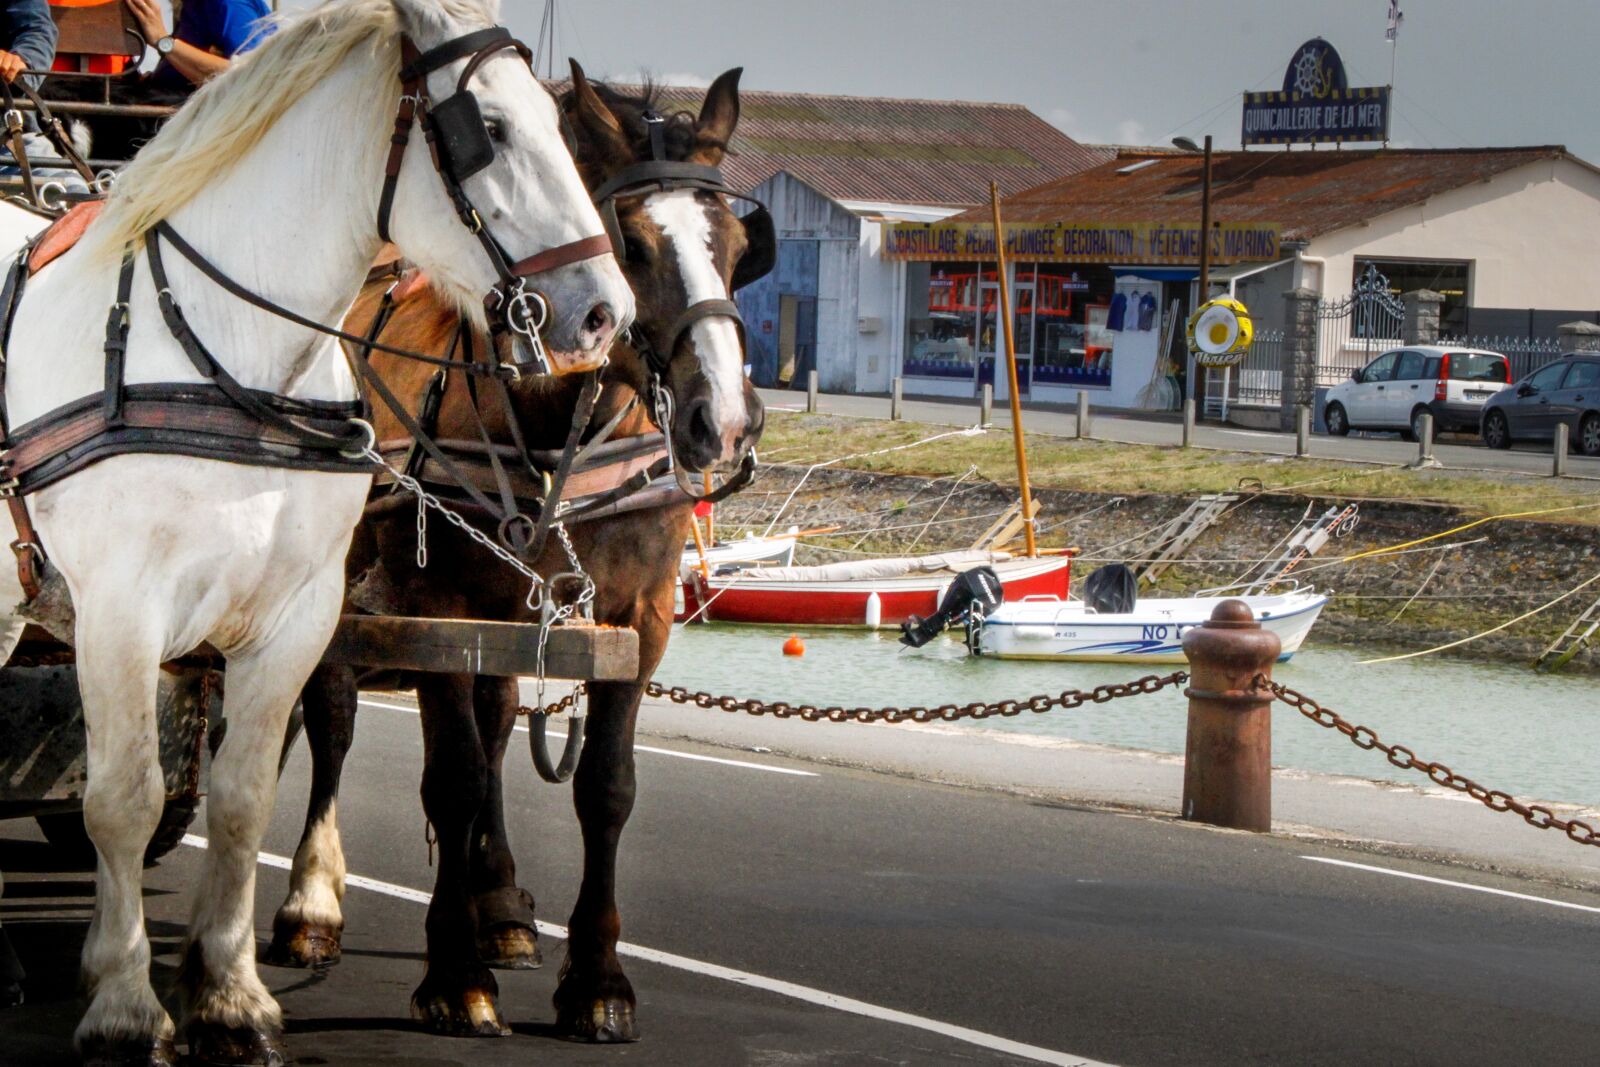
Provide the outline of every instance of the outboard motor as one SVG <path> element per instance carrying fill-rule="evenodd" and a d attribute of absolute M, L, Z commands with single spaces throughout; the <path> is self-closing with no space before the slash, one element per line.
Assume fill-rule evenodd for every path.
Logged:
<path fill-rule="evenodd" d="M 950 626 L 967 621 L 975 611 L 981 615 L 987 614 L 1002 603 L 1004 598 L 1002 586 L 994 569 L 989 566 L 980 566 L 959 574 L 947 590 L 935 613 L 925 619 L 913 615 L 901 624 L 902 634 L 901 643 L 913 648 L 920 648 Z"/>
<path fill-rule="evenodd" d="M 1137 601 L 1137 579 L 1132 570 L 1125 564 L 1109 564 L 1094 571 L 1084 580 L 1083 597 L 1086 607 L 1098 614 L 1124 614 L 1132 611 Z"/>

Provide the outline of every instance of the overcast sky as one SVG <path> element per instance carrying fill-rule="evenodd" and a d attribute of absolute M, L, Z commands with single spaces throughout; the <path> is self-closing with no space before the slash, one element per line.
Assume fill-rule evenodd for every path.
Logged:
<path fill-rule="evenodd" d="M 1386 0 L 795 0 L 558 0 L 557 56 L 575 55 L 591 75 L 636 78 L 642 69 L 664 80 L 705 82 L 730 66 L 744 66 L 746 88 L 1022 103 L 1081 141 L 1164 144 L 1172 135 L 1213 133 L 1221 146 L 1238 146 L 1242 91 L 1279 88 L 1290 56 L 1302 41 L 1320 34 L 1341 52 L 1353 87 L 1387 83 L 1392 51 L 1384 39 Z M 1600 0 L 1401 0 L 1405 17 L 1396 54 L 1396 105 L 1390 130 L 1397 144 L 1441 147 L 1562 143 L 1589 160 L 1600 161 Z M 544 0 L 503 0 L 506 22 L 531 44 L 539 35 Z"/>

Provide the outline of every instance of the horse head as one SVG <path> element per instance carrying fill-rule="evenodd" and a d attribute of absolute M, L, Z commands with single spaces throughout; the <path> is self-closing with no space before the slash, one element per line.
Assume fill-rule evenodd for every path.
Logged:
<path fill-rule="evenodd" d="M 616 211 L 613 232 L 638 309 L 631 356 L 620 347 L 613 374 L 627 375 L 640 394 L 648 395 L 655 374 L 673 399 L 671 425 L 665 426 L 681 464 L 694 471 L 735 466 L 759 437 L 764 422 L 763 404 L 744 374 L 745 350 L 741 324 L 725 311 L 696 317 L 690 309 L 705 309 L 730 300 L 750 245 L 745 223 L 718 191 L 683 186 L 623 191 L 609 201 Z M 720 164 L 739 118 L 738 68 L 725 73 L 709 88 L 698 117 L 685 112 L 660 115 L 654 88 L 633 97 L 588 80 L 579 64 L 572 62 L 572 87 L 562 105 L 576 135 L 576 159 L 590 189 L 597 189 L 632 165 L 657 159 L 714 168 Z M 639 351 L 656 353 L 654 364 Z"/>
<path fill-rule="evenodd" d="M 502 315 L 514 333 L 532 339 L 535 326 L 555 371 L 590 370 L 605 363 L 612 341 L 634 318 L 634 296 L 604 238 L 604 228 L 565 143 L 554 101 L 533 75 L 523 45 L 485 33 L 498 22 L 499 0 L 393 0 L 402 31 L 414 50 L 403 50 L 401 80 L 427 97 L 419 114 L 438 153 L 434 158 L 423 136 L 412 136 L 405 150 L 387 215 L 380 204 L 380 223 L 404 255 L 419 265 L 474 326 L 485 327 L 489 313 Z"/>

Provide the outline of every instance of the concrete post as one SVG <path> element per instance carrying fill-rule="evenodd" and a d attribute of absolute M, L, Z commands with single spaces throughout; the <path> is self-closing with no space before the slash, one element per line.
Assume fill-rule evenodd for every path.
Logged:
<path fill-rule="evenodd" d="M 1421 417 L 1421 431 L 1418 435 L 1418 443 L 1419 453 L 1418 458 L 1414 466 L 1419 469 L 1426 468 L 1432 468 L 1440 466 L 1439 462 L 1433 454 L 1434 438 L 1434 419 L 1431 413 L 1424 413 Z"/>
<path fill-rule="evenodd" d="M 1584 321 L 1577 321 L 1559 325 L 1557 329 L 1562 353 L 1591 352 L 1600 351 L 1600 324 Z"/>
<path fill-rule="evenodd" d="M 991 383 L 984 383 L 980 390 L 979 426 L 990 426 L 992 422 L 993 394 L 993 387 Z"/>
<path fill-rule="evenodd" d="M 903 378 L 896 376 L 892 381 L 890 416 L 891 421 L 899 421 L 903 418 L 902 407 L 902 398 Z"/>
<path fill-rule="evenodd" d="M 1297 458 L 1306 458 L 1309 454 L 1309 439 L 1311 434 L 1312 420 L 1312 410 L 1310 405 L 1301 405 L 1296 410 L 1296 450 L 1295 454 Z"/>
<path fill-rule="evenodd" d="M 1557 423 L 1555 427 L 1552 472 L 1552 477 L 1561 477 L 1566 474 L 1570 429 L 1566 422 L 1562 421 Z"/>
<path fill-rule="evenodd" d="M 1305 288 L 1295 288 L 1284 293 L 1286 320 L 1281 369 L 1280 430 L 1289 431 L 1296 427 L 1296 408 L 1315 403 L 1318 354 L 1318 305 L 1321 297 L 1317 291 Z"/>
<path fill-rule="evenodd" d="M 1402 341 L 1408 345 L 1434 344 L 1439 340 L 1441 312 L 1444 296 L 1432 290 L 1423 289 L 1405 293 L 1402 297 L 1405 305 L 1402 328 Z"/>
<path fill-rule="evenodd" d="M 1278 637 L 1258 624 L 1245 602 L 1233 598 L 1218 605 L 1208 622 L 1183 634 L 1183 649 L 1191 667 L 1182 813 L 1184 819 L 1230 828 L 1264 832 L 1271 830 L 1271 692 L 1254 684 L 1258 675 L 1270 680 L 1272 667 L 1282 649 Z"/>
<path fill-rule="evenodd" d="M 818 372 L 814 369 L 808 371 L 807 384 L 807 413 L 815 414 L 818 410 Z"/>
<path fill-rule="evenodd" d="M 1076 437 L 1082 439 L 1087 438 L 1091 435 L 1092 427 L 1090 413 L 1089 398 L 1087 392 L 1080 389 L 1077 395 L 1076 420 L 1075 425 Z"/>
<path fill-rule="evenodd" d="M 1191 448 L 1195 429 L 1196 407 L 1193 397 L 1185 398 L 1183 403 L 1181 448 Z"/>

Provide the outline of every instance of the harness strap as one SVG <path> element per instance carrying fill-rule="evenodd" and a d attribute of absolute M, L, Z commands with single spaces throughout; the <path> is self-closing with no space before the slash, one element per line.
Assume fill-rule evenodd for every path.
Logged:
<path fill-rule="evenodd" d="M 415 361 L 469 373 L 486 374 L 500 374 L 498 369 L 439 358 L 425 353 L 389 345 L 324 324 L 297 313 L 246 288 L 221 271 L 188 243 L 170 224 L 163 220 L 152 228 L 202 274 L 225 291 L 252 306 L 303 327 L 348 343 L 398 356 Z"/>
<path fill-rule="evenodd" d="M 10 546 L 15 555 L 19 583 L 27 600 L 33 600 L 42 588 L 44 556 L 42 545 L 24 500 L 13 493 L 17 480 L 6 471 L 0 489 L 6 496 L 7 507 L 13 522 L 16 538 Z M 3 400 L 7 353 L 12 322 L 29 276 L 27 261 L 39 238 L 35 237 L 26 243 L 13 261 L 0 294 L 0 433 L 9 445 L 9 420 Z"/>
<path fill-rule="evenodd" d="M 561 496 L 584 432 L 592 418 L 601 390 L 599 373 L 590 373 L 581 391 L 560 462 L 552 476 L 530 543 L 530 558 L 537 558 L 542 552 L 551 527 L 556 521 L 561 508 Z"/>
<path fill-rule="evenodd" d="M 399 77 L 402 82 L 417 82 L 445 65 L 503 42 L 507 44 L 515 43 L 506 27 L 496 26 L 472 32 L 453 39 L 424 52 L 419 52 L 408 36 L 402 38 L 402 66 Z"/>
<path fill-rule="evenodd" d="M 120 425 L 123 396 L 124 367 L 130 321 L 129 306 L 135 266 L 135 247 L 131 243 L 124 249 L 119 275 L 116 300 L 108 314 L 104 341 L 105 371 L 103 402 L 106 421 L 109 426 Z"/>
<path fill-rule="evenodd" d="M 309 447 L 338 451 L 358 450 L 366 436 L 366 427 L 353 424 L 345 435 L 331 434 L 306 425 L 273 409 L 240 383 L 211 355 L 186 321 L 181 308 L 171 291 L 161 258 L 159 234 L 163 228 L 170 230 L 164 222 L 145 233 L 145 249 L 161 312 L 170 332 L 196 370 L 242 409 L 262 421 L 296 436 Z"/>

